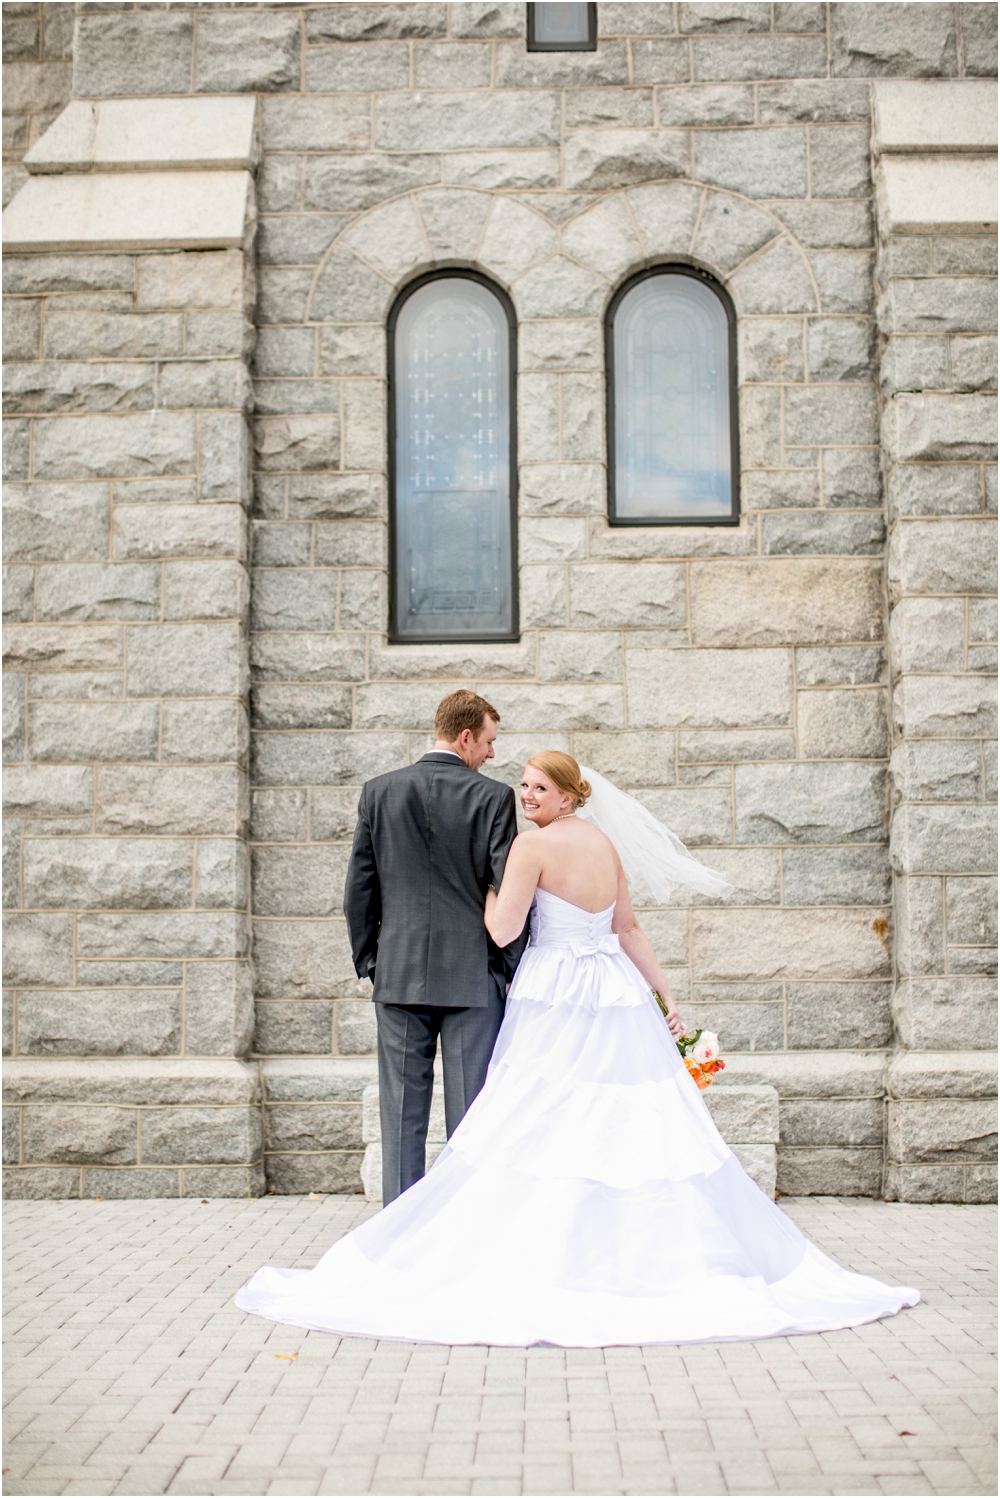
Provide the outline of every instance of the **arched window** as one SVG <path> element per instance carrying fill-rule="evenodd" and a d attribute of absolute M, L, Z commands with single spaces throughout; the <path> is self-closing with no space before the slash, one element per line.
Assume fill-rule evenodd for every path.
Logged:
<path fill-rule="evenodd" d="M 606 327 L 608 398 L 609 520 L 617 525 L 738 524 L 738 448 L 734 307 L 724 290 L 702 272 L 688 266 L 668 266 L 645 271 L 622 287 L 609 306 Z"/>
<path fill-rule="evenodd" d="M 516 639 L 516 517 L 513 374 L 516 368 L 514 316 L 505 297 L 481 278 L 458 270 L 419 279 L 404 291 L 394 307 L 389 324 L 392 639 L 398 642 Z"/>

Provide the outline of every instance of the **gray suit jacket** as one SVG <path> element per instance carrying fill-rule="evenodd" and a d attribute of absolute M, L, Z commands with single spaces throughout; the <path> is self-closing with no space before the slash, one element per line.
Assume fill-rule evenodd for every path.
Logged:
<path fill-rule="evenodd" d="M 499 887 L 509 849 L 517 830 L 513 790 L 474 771 L 453 755 L 432 751 L 415 764 L 370 780 L 364 785 L 346 882 L 344 906 L 356 973 L 374 980 L 374 1000 L 396 1004 L 450 1007 L 485 1007 L 498 987 L 501 997 L 525 946 L 525 936 L 501 951 L 488 936 L 483 920 L 487 887 Z"/>

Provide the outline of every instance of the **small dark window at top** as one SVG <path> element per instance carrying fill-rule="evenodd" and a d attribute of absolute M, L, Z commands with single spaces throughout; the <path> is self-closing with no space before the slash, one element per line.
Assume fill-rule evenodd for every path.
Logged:
<path fill-rule="evenodd" d="M 527 50 L 537 52 L 595 51 L 597 47 L 597 3 L 563 3 L 528 3 L 527 8 Z"/>

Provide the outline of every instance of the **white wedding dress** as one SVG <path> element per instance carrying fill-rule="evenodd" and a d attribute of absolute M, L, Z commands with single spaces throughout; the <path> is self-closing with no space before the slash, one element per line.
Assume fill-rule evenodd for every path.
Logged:
<path fill-rule="evenodd" d="M 345 1335 L 450 1344 L 597 1346 L 755 1339 L 856 1326 L 918 1303 L 919 1292 L 846 1271 L 818 1250 L 746 1175 L 717 1130 L 647 985 L 611 933 L 613 907 L 595 915 L 539 889 L 531 911 L 531 944 L 517 969 L 485 1087 L 427 1175 L 386 1208 L 334 1245 L 311 1271 L 263 1267 L 235 1297 L 240 1308 L 276 1321 Z"/>

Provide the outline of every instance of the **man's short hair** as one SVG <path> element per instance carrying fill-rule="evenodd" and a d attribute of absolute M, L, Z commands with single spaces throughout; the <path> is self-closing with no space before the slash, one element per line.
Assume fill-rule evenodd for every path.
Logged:
<path fill-rule="evenodd" d="M 444 698 L 437 708 L 434 727 L 436 740 L 454 743 L 465 729 L 470 729 L 477 740 L 480 735 L 487 715 L 498 723 L 501 715 L 488 701 L 471 691 L 464 689 L 455 692 Z"/>

